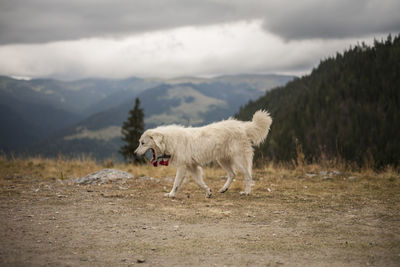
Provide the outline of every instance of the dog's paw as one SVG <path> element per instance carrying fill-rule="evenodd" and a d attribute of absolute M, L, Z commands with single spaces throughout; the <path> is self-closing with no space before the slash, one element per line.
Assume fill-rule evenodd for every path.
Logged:
<path fill-rule="evenodd" d="M 250 192 L 241 191 L 240 194 L 240 195 L 245 196 L 249 196 L 250 194 Z"/>
<path fill-rule="evenodd" d="M 211 190 L 209 188 L 206 192 L 205 198 L 206 197 L 207 198 L 211 198 L 212 194 Z"/>
<path fill-rule="evenodd" d="M 164 197 L 172 198 L 176 198 L 174 197 L 176 196 L 170 193 L 166 193 L 165 195 L 164 193 Z"/>
<path fill-rule="evenodd" d="M 229 189 L 227 188 L 221 188 L 219 191 L 219 193 L 224 193 Z"/>

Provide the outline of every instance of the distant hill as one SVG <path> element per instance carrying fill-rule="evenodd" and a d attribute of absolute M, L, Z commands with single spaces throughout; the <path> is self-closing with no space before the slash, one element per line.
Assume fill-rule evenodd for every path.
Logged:
<path fill-rule="evenodd" d="M 176 78 L 165 81 L 165 83 L 170 84 L 182 84 L 186 83 L 197 84 L 203 84 L 221 82 L 219 83 L 229 84 L 237 86 L 242 84 L 252 88 L 260 90 L 264 92 L 270 89 L 281 85 L 286 83 L 290 80 L 294 78 L 293 76 L 272 74 L 239 74 L 237 75 L 230 75 L 218 76 L 214 78 L 183 77 L 179 78 Z"/>
<path fill-rule="evenodd" d="M 133 99 L 140 93 L 150 88 L 152 88 L 160 84 L 162 82 L 157 79 L 144 79 L 133 77 L 126 79 L 118 80 L 114 80 L 108 81 L 108 84 L 104 85 L 106 91 L 108 87 L 107 93 L 105 97 L 98 101 L 94 102 L 83 110 L 83 111 L 87 116 L 95 114 L 117 106 L 124 102 L 128 99 Z"/>
<path fill-rule="evenodd" d="M 237 77 L 231 76 L 225 78 L 219 77 L 210 79 L 194 78 L 190 77 L 171 80 L 142 92 L 138 95 L 145 114 L 145 126 L 149 128 L 164 124 L 174 123 L 193 126 L 202 125 L 231 116 L 243 105 L 251 99 L 256 99 L 270 89 L 277 84 L 283 84 L 294 78 L 293 76 L 265 75 L 242 75 Z M 63 130 L 34 146 L 29 148 L 30 152 L 48 156 L 55 156 L 60 153 L 70 156 L 89 154 L 96 158 L 101 159 L 112 157 L 118 157 L 117 152 L 121 145 L 121 125 L 127 118 L 129 110 L 133 108 L 134 96 L 126 94 L 125 101 L 113 107 L 94 114 L 70 127 Z M 178 84 L 178 80 L 185 82 Z"/>
<path fill-rule="evenodd" d="M 148 128 L 160 125 L 174 123 L 189 126 L 196 126 L 201 125 L 232 116 L 239 107 L 251 99 L 256 99 L 265 92 L 244 83 L 235 85 L 236 84 L 225 83 L 217 81 L 212 83 L 209 82 L 197 84 L 187 83 L 171 85 L 165 84 L 146 91 L 138 95 L 142 103 L 145 114 L 145 123 Z"/>
<path fill-rule="evenodd" d="M 296 141 L 301 146 L 307 160 L 318 159 L 322 157 L 335 158 L 341 158 L 361 165 L 367 163 L 376 167 L 381 167 L 388 164 L 399 165 L 400 159 L 400 35 L 394 38 L 390 36 L 384 41 L 376 41 L 372 47 L 362 44 L 334 57 L 323 60 L 311 74 L 292 81 L 283 87 L 276 88 L 257 100 L 251 102 L 244 106 L 237 115 L 238 119 L 248 120 L 257 109 L 268 109 L 271 113 L 274 120 L 268 140 L 255 152 L 258 160 L 266 157 L 278 161 L 290 161 L 296 158 Z"/>
<path fill-rule="evenodd" d="M 19 80 L 4 76 L 0 76 L 0 102 L 11 106 L 14 100 L 22 101 L 26 103 L 49 106 L 85 117 L 100 111 L 121 103 L 124 99 L 120 97 L 121 94 L 133 96 L 147 89 L 158 85 L 160 82 L 153 80 L 146 80 L 134 77 L 120 80 L 94 79 L 87 79 L 75 81 L 61 81 L 50 79 Z M 107 106 L 104 108 L 99 108 L 99 106 Z"/>
<path fill-rule="evenodd" d="M 8 77 L 0 76 L 0 121 L 2 129 L 0 135 L 1 139 L 0 144 L 0 151 L 15 151 L 26 148 L 26 146 L 44 139 L 60 130 L 71 126 L 91 115 L 110 108 L 119 105 L 127 99 L 132 98 L 144 90 L 150 87 L 156 86 L 159 82 L 152 80 L 146 80 L 138 78 L 132 78 L 120 80 L 88 79 L 68 82 L 49 79 L 19 80 Z"/>
<path fill-rule="evenodd" d="M 33 125 L 23 118 L 17 113 L 8 107 L 0 104 L 0 125 L 2 125 L 2 128 L 0 132 L 0 146 L 3 152 L 11 152 L 17 149 L 21 149 L 28 145 L 29 145 L 40 139 L 40 136 L 36 133 L 40 133 L 40 129 Z"/>

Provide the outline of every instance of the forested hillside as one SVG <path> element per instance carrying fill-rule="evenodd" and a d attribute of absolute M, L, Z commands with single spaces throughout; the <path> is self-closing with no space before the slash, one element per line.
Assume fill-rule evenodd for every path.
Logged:
<path fill-rule="evenodd" d="M 339 158 L 362 165 L 367 161 L 377 167 L 382 167 L 388 164 L 399 166 L 400 160 L 400 34 L 394 38 L 388 36 L 386 40 L 375 41 L 373 46 L 368 46 L 363 43 L 331 58 L 321 61 L 318 67 L 309 75 L 294 80 L 283 87 L 279 87 L 268 92 L 262 97 L 255 101 L 250 101 L 246 106 L 242 107 L 237 115 L 239 119 L 248 120 L 257 109 L 266 109 L 270 111 L 274 120 L 268 140 L 256 152 L 256 158 L 268 158 L 277 161 L 290 161 L 296 158 L 296 143 L 298 148 L 302 147 L 306 160 L 314 160 L 322 157 Z"/>

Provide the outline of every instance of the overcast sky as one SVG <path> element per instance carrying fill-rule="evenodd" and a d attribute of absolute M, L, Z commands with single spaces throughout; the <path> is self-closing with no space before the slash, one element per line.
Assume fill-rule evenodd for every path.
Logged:
<path fill-rule="evenodd" d="M 372 43 L 373 39 L 385 38 L 390 33 L 397 35 L 400 31 L 400 0 L 241 0 L 75 0 L 1 0 L 0 7 L 0 75 L 24 77 L 50 77 L 62 79 L 77 79 L 90 77 L 123 78 L 132 76 L 147 77 L 208 76 L 243 73 L 280 73 L 300 75 L 308 73 L 321 60 L 360 42 Z"/>

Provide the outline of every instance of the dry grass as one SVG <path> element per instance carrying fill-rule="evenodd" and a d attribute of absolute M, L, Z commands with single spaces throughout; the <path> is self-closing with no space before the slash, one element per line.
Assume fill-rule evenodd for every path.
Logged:
<path fill-rule="evenodd" d="M 400 175 L 398 170 L 388 166 L 384 171 L 377 172 L 370 168 L 364 168 L 354 171 L 347 163 L 336 166 L 331 162 L 320 164 L 307 164 L 303 163 L 295 165 L 279 165 L 271 163 L 262 167 L 253 169 L 254 184 L 253 189 L 253 195 L 271 192 L 275 195 L 280 194 L 284 197 L 300 196 L 320 197 L 325 195 L 334 194 L 338 196 L 352 194 L 353 200 L 361 200 L 373 194 L 376 199 L 392 199 L 393 203 L 400 203 L 398 191 L 400 187 Z M 169 178 L 167 184 L 163 189 L 164 193 L 169 190 L 176 172 L 176 168 L 160 166 L 156 168 L 150 165 L 136 165 L 120 163 L 116 164 L 109 160 L 99 163 L 90 158 L 68 159 L 61 157 L 57 159 L 31 158 L 20 159 L 16 158 L 10 159 L 0 155 L 0 177 L 4 179 L 22 177 L 46 181 L 63 180 L 82 177 L 105 168 L 114 168 L 128 172 L 137 178 L 145 176 L 158 179 Z M 204 179 L 214 192 L 218 190 L 224 184 L 226 172 L 219 167 L 213 166 L 204 167 Z M 229 191 L 234 192 L 241 192 L 244 188 L 242 176 L 239 172 Z M 188 178 L 181 189 L 187 191 L 202 192 L 192 180 Z"/>
<path fill-rule="evenodd" d="M 43 179 L 58 179 L 62 180 L 81 177 L 93 172 L 95 172 L 105 168 L 114 168 L 131 173 L 132 174 L 137 177 L 146 176 L 157 178 L 174 177 L 177 169 L 173 167 L 163 167 L 161 166 L 156 168 L 151 165 L 138 165 L 122 163 L 115 163 L 111 160 L 107 160 L 101 163 L 97 162 L 91 158 L 84 157 L 75 159 L 68 159 L 61 156 L 56 159 L 51 159 L 38 157 L 22 158 L 15 158 L 9 159 L 3 155 L 0 158 L 0 175 L 4 177 L 11 176 L 28 176 Z M 205 167 L 205 177 L 222 176 L 226 174 L 219 168 Z"/>
<path fill-rule="evenodd" d="M 38 157 L 24 158 L 14 158 L 10 159 L 3 155 L 0 155 L 0 174 L 2 177 L 20 175 L 33 177 L 43 179 L 58 179 L 62 180 L 81 177 L 93 172 L 106 168 L 116 168 L 130 173 L 137 177 L 146 176 L 157 178 L 174 177 L 177 169 L 173 167 L 159 167 L 155 168 L 150 165 L 138 165 L 122 163 L 114 163 L 111 159 L 100 163 L 89 157 L 84 157 L 73 159 L 68 159 L 60 156 L 56 159 L 51 159 Z M 334 176 L 357 178 L 396 179 L 399 176 L 400 170 L 389 166 L 381 171 L 377 171 L 369 167 L 357 168 L 350 164 L 337 161 L 325 161 L 318 163 L 307 164 L 304 160 L 299 160 L 292 164 L 278 164 L 270 163 L 253 170 L 253 180 L 262 180 L 266 177 L 273 180 L 277 179 L 311 177 L 328 176 L 334 172 Z M 226 172 L 216 165 L 204 167 L 204 175 L 205 179 L 219 179 L 226 176 Z M 239 173 L 237 179 L 243 179 Z"/>

